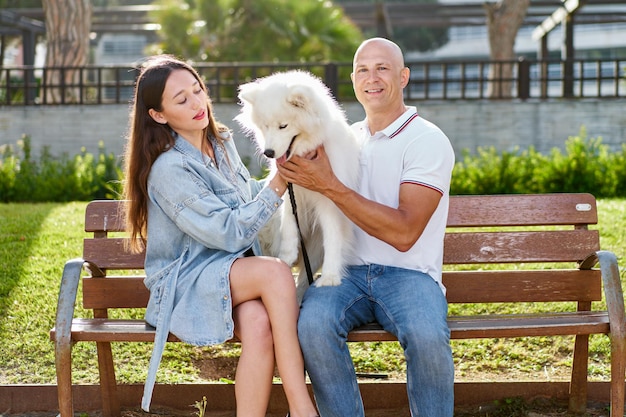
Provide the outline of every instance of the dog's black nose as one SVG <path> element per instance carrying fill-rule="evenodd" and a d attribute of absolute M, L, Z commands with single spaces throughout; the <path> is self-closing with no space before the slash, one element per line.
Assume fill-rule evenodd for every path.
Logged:
<path fill-rule="evenodd" d="M 269 158 L 274 158 L 275 154 L 275 151 L 272 149 L 267 149 L 264 151 L 264 155 Z"/>

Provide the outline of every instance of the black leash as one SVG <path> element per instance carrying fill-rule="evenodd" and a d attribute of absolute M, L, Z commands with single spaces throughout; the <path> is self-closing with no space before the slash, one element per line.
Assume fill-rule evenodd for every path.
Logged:
<path fill-rule="evenodd" d="M 294 191 L 293 190 L 293 184 L 289 182 L 287 185 L 289 193 L 290 200 L 292 207 L 292 211 L 294 215 L 299 234 L 301 247 L 307 275 L 309 285 L 313 285 L 313 275 L 308 255 L 306 249 L 299 222 L 297 213 L 297 209 Z M 287 417 L 290 417 L 290 412 L 288 412 Z"/>
<path fill-rule="evenodd" d="M 293 184 L 289 182 L 287 185 L 288 187 L 289 195 L 293 213 L 295 218 L 299 234 L 301 247 L 307 275 L 309 285 L 313 285 L 313 273 L 310 264 L 309 258 L 306 250 L 304 241 L 298 219 L 296 202 L 294 193 L 293 188 Z"/>

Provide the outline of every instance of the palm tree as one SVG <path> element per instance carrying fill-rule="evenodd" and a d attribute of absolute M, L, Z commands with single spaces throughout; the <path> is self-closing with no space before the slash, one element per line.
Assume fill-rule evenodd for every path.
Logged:
<path fill-rule="evenodd" d="M 160 0 L 165 7 L 154 14 L 162 28 L 160 32 L 163 41 L 160 47 L 161 51 L 181 55 L 190 59 L 219 62 L 243 61 L 284 62 L 322 62 L 332 60 L 351 60 L 353 52 L 362 39 L 361 31 L 345 17 L 342 9 L 324 1 L 278 0 L 200 0 L 183 2 L 172 0 Z"/>

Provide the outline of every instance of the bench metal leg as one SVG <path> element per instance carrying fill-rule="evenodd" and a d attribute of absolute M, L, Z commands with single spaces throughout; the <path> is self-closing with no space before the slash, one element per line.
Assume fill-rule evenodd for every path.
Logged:
<path fill-rule="evenodd" d="M 64 344 L 56 342 L 55 359 L 57 378 L 58 403 L 59 407 L 60 417 L 73 417 L 73 400 L 72 387 L 71 364 L 71 344 Z"/>
<path fill-rule="evenodd" d="M 611 406 L 610 417 L 623 417 L 624 412 L 626 357 L 626 320 L 623 293 L 617 259 L 614 253 L 607 251 L 597 251 L 597 255 L 601 271 L 605 292 L 605 298 L 609 315 L 611 348 Z"/>
<path fill-rule="evenodd" d="M 610 417 L 623 417 L 624 413 L 625 389 L 626 355 L 626 345 L 623 339 L 619 340 L 615 340 L 612 336 L 611 345 L 611 408 Z"/>

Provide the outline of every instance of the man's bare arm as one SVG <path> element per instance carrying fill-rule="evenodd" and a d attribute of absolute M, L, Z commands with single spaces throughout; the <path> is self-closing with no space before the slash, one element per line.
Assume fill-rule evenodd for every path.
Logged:
<path fill-rule="evenodd" d="M 431 217 L 438 205 L 441 195 L 438 191 L 421 185 L 407 183 L 389 186 L 400 186 L 399 203 L 397 208 L 390 207 L 367 199 L 343 184 L 334 174 L 324 149 L 320 147 L 317 151 L 317 155 L 310 159 L 295 156 L 277 168 L 285 180 L 320 193 L 334 202 L 350 220 L 367 233 L 389 244 L 398 250 L 403 251 L 409 250 L 421 235 Z"/>

